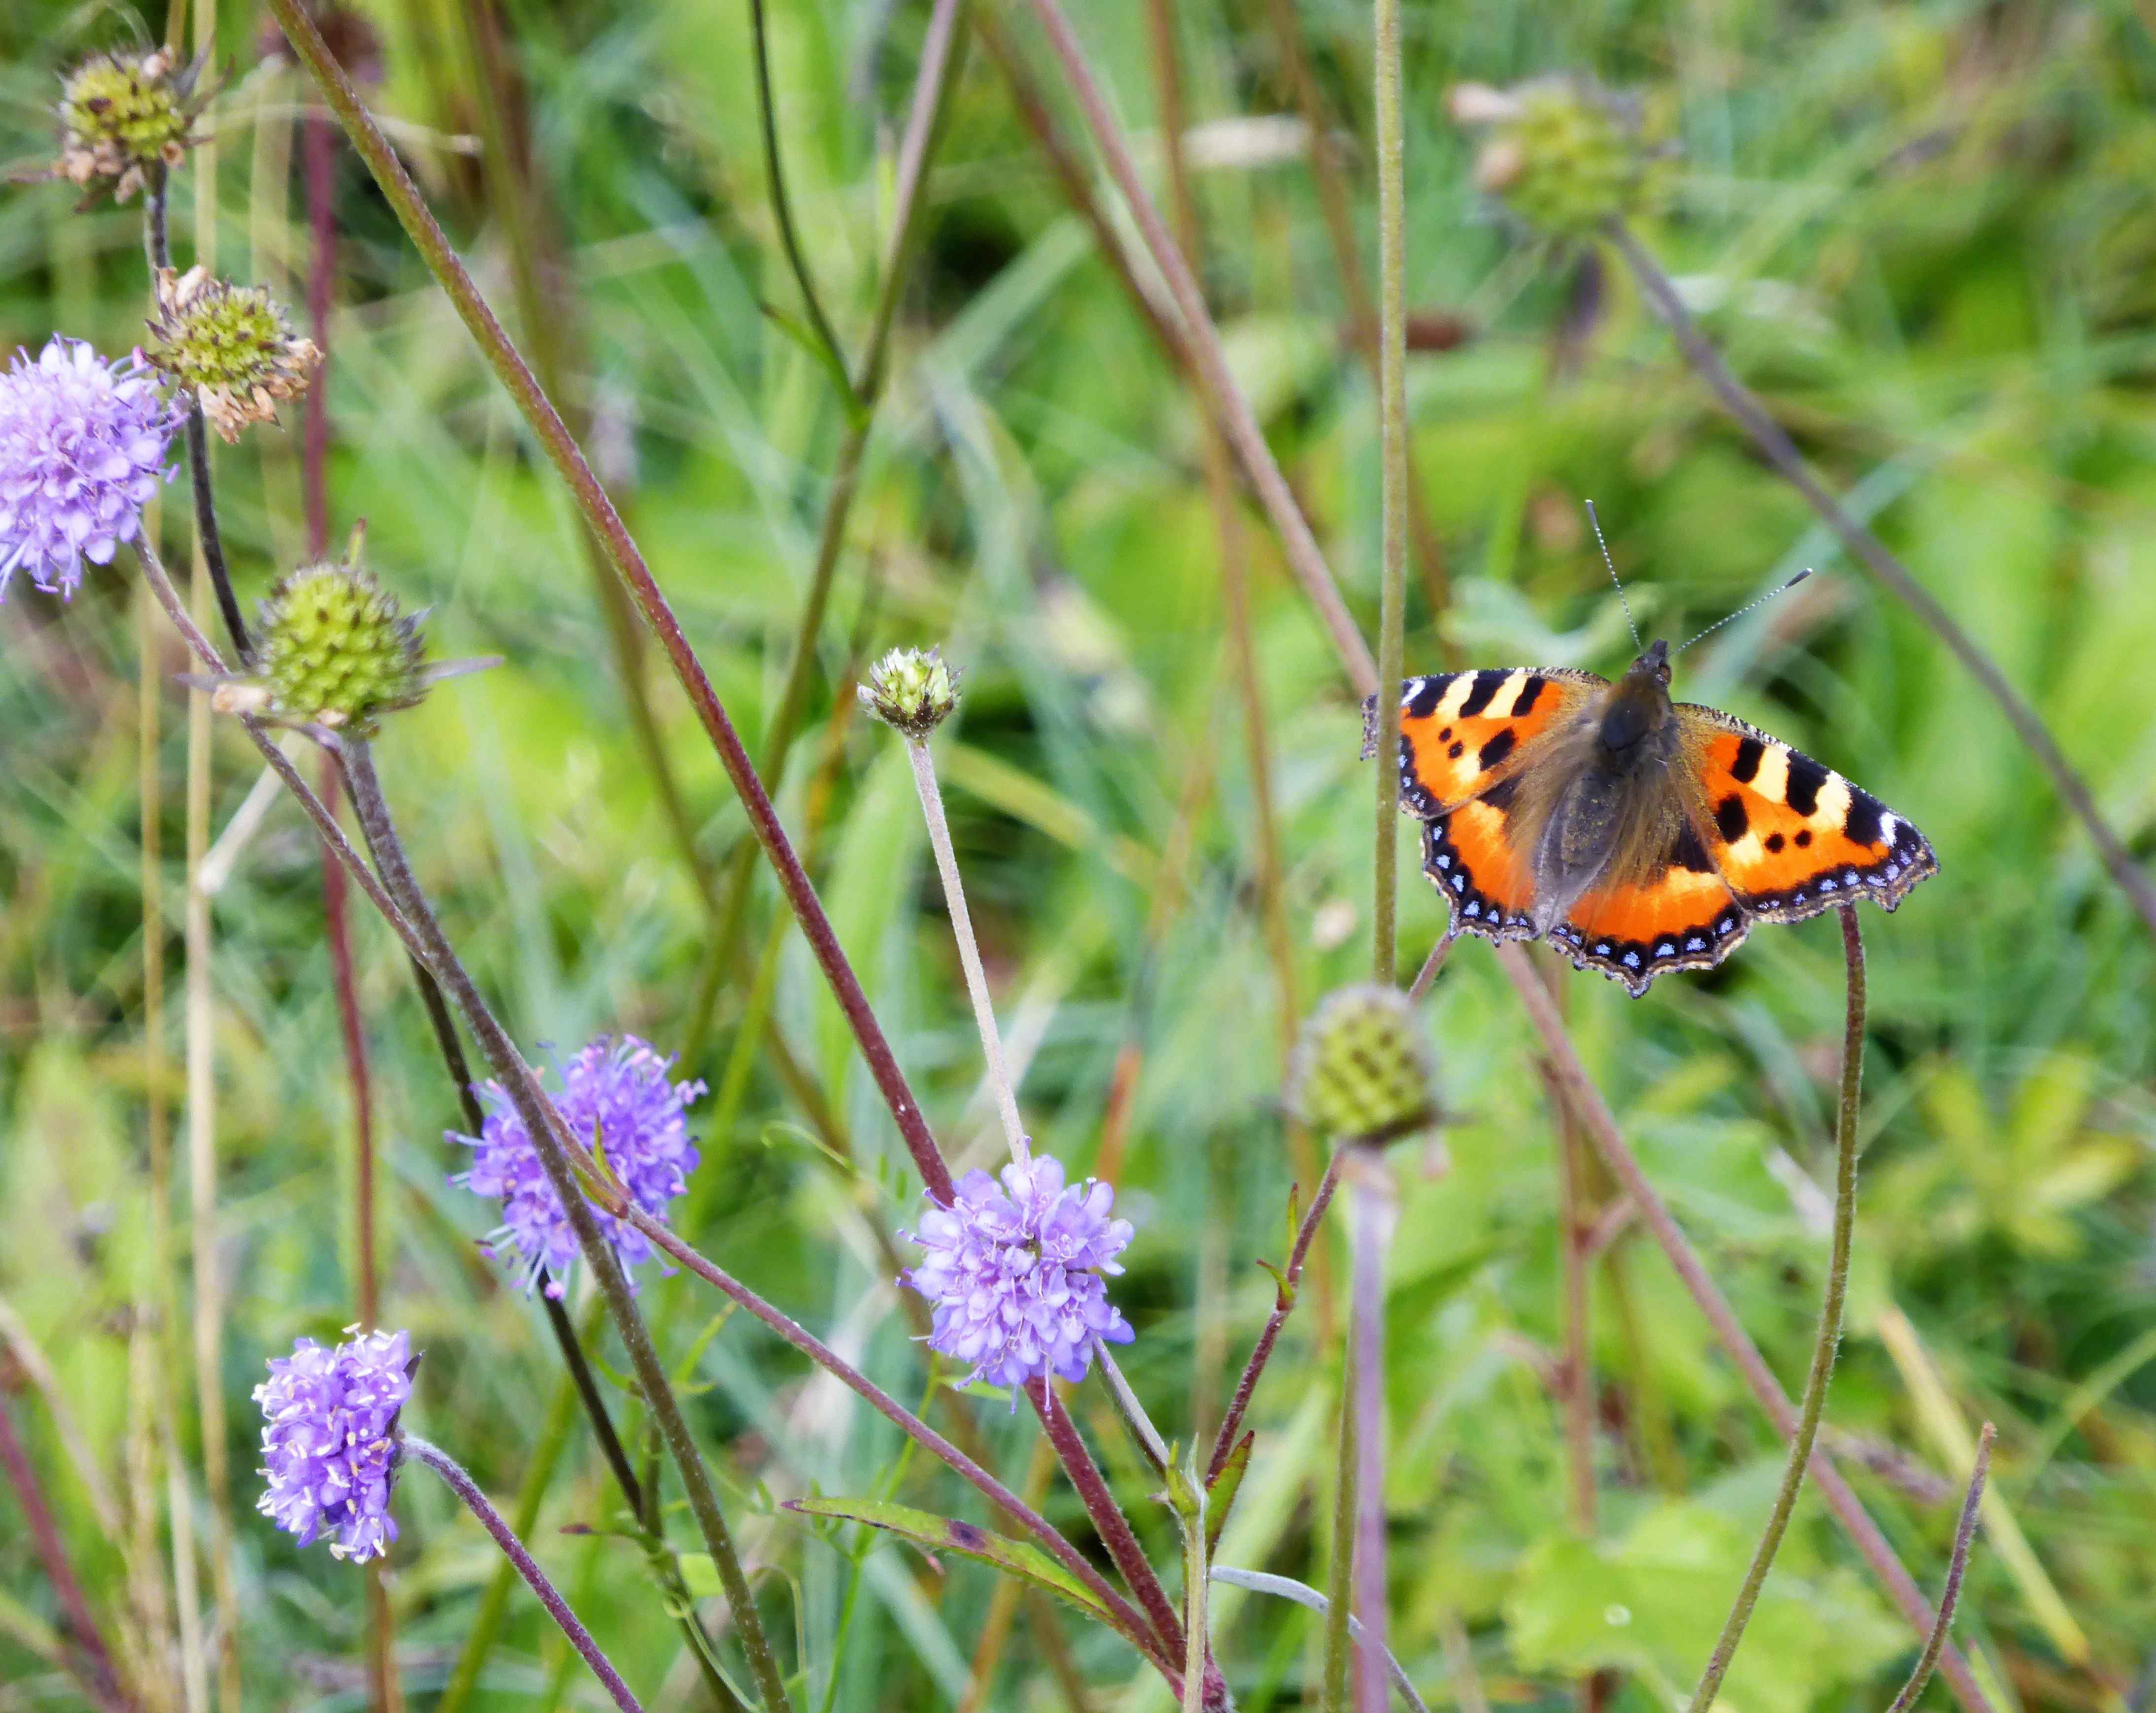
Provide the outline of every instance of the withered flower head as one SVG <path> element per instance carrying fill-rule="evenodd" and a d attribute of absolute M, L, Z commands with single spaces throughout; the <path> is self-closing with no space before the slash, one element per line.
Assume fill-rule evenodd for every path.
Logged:
<path fill-rule="evenodd" d="M 264 288 L 233 285 L 197 266 L 182 274 L 162 269 L 157 282 L 157 313 L 149 321 L 146 360 L 197 399 L 208 421 L 228 444 L 249 423 L 275 420 L 277 402 L 303 394 L 321 359 L 312 341 L 295 335 L 282 310 Z"/>
<path fill-rule="evenodd" d="M 207 97 L 199 77 L 207 56 L 182 68 L 169 47 L 145 53 L 119 51 L 93 54 L 64 74 L 59 103 L 60 150 L 53 173 L 93 192 L 109 186 L 116 199 L 125 201 L 142 187 L 152 169 L 177 166 L 198 139 L 193 130 Z"/>

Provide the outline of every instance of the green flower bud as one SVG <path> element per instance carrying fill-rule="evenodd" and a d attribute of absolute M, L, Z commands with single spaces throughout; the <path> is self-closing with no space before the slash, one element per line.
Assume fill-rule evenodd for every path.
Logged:
<path fill-rule="evenodd" d="M 291 724 L 319 724 L 364 738 L 373 736 L 382 714 L 416 705 L 430 681 L 422 666 L 423 643 L 415 618 L 403 614 L 396 600 L 357 563 L 344 562 L 306 566 L 282 578 L 263 604 L 253 674 L 228 685 L 223 703 L 236 711 L 257 711 Z"/>
<path fill-rule="evenodd" d="M 1455 86 L 1447 96 L 1450 114 L 1459 125 L 1491 127 L 1476 159 L 1474 177 L 1477 187 L 1496 197 L 1527 223 L 1554 238 L 1585 236 L 1613 220 L 1650 213 L 1666 190 L 1666 151 L 1648 144 L 1638 102 L 1616 95 L 1586 79 L 1557 75 L 1502 90 L 1476 83 Z"/>
<path fill-rule="evenodd" d="M 1291 1070 L 1288 1099 L 1291 1109 L 1310 1128 L 1339 1142 L 1392 1141 L 1430 1124 L 1436 1109 L 1433 1061 L 1407 997 L 1394 988 L 1369 983 L 1339 990 L 1326 999 L 1304 1027 Z"/>
<path fill-rule="evenodd" d="M 124 201 L 141 187 L 151 167 L 179 164 L 187 149 L 198 141 L 192 128 L 202 108 L 196 85 L 201 61 L 181 70 L 170 48 L 161 48 L 146 54 L 120 52 L 93 55 L 64 74 L 59 110 L 62 141 L 55 173 L 87 188 L 110 183 L 117 199 Z"/>
<path fill-rule="evenodd" d="M 857 691 L 861 704 L 875 717 L 895 728 L 910 740 L 921 742 L 956 709 L 958 674 L 942 660 L 937 649 L 895 649 L 877 662 Z"/>
<path fill-rule="evenodd" d="M 182 274 L 163 269 L 157 281 L 157 313 L 147 323 L 151 338 L 143 352 L 150 363 L 196 397 L 208 421 L 229 444 L 249 423 L 275 420 L 277 402 L 303 394 L 321 359 L 312 341 L 295 336 L 282 310 L 264 289 L 232 285 L 198 266 Z"/>

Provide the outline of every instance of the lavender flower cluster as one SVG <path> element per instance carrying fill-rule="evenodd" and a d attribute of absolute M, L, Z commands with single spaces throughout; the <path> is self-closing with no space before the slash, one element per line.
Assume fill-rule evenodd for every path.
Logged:
<path fill-rule="evenodd" d="M 18 569 L 39 589 L 69 597 L 82 582 L 85 560 L 100 565 L 110 562 L 120 543 L 136 538 L 142 508 L 171 474 L 163 462 L 178 419 L 136 355 L 108 363 L 87 342 L 55 336 L 34 360 L 23 350 L 0 381 L 0 601 Z"/>
<path fill-rule="evenodd" d="M 305 1546 L 323 1533 L 336 1533 L 332 1553 L 358 1562 L 383 1555 L 398 1532 L 387 1510 L 398 1463 L 397 1418 L 411 1395 L 409 1336 L 401 1331 L 366 1333 L 331 1349 L 305 1337 L 296 1341 L 291 1356 L 269 1361 L 270 1377 L 253 1392 L 265 1417 L 263 1446 L 267 1485 L 257 1508 Z"/>
<path fill-rule="evenodd" d="M 561 1071 L 562 1093 L 555 1103 L 570 1131 L 603 1160 L 639 1208 L 662 1220 L 701 1156 L 686 1128 L 685 1108 L 705 1091 L 701 1081 L 669 1082 L 674 1062 L 635 1036 L 598 1037 L 578 1051 Z M 449 1131 L 449 1138 L 475 1149 L 473 1167 L 450 1181 L 502 1203 L 503 1223 L 489 1235 L 490 1252 L 511 1251 L 523 1268 L 527 1293 L 545 1274 L 547 1295 L 559 1298 L 580 1249 L 561 1199 L 547 1176 L 528 1131 L 499 1083 L 490 1082 L 478 1090 L 488 1111 L 479 1137 Z M 644 1234 L 586 1200 L 626 1272 L 650 1258 L 652 1250 Z"/>
<path fill-rule="evenodd" d="M 964 1384 L 978 1378 L 1014 1388 L 1050 1373 L 1073 1382 L 1083 1378 L 1099 1342 L 1131 1342 L 1133 1331 L 1106 1296 L 1102 1274 L 1121 1274 L 1116 1258 L 1132 1239 L 1131 1222 L 1110 1218 L 1114 1190 L 1097 1179 L 1067 1187 L 1061 1163 L 1045 1154 L 1015 1162 L 1001 1171 L 1002 1187 L 983 1170 L 967 1173 L 948 1206 L 932 1203 L 917 1233 L 904 1233 L 927 1252 L 924 1260 L 905 1274 L 906 1282 L 934 1304 L 931 1346 L 972 1366 Z"/>

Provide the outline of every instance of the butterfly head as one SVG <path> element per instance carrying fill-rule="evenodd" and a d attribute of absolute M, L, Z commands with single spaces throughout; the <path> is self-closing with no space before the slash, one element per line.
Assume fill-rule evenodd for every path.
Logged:
<path fill-rule="evenodd" d="M 1639 655 L 1624 678 L 1613 687 L 1603 715 L 1599 734 L 1600 745 L 1613 757 L 1627 757 L 1638 751 L 1640 745 L 1661 731 L 1674 716 L 1668 686 L 1671 673 L 1666 641 L 1658 639 Z"/>

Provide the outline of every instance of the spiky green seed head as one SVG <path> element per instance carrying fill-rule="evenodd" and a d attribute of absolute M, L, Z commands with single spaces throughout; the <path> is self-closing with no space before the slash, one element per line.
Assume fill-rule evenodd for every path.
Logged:
<path fill-rule="evenodd" d="M 198 401 L 206 418 L 228 443 L 234 441 L 250 422 L 274 421 L 277 403 L 303 393 L 321 359 L 313 341 L 295 335 L 283 310 L 264 288 L 233 285 L 197 266 L 182 274 L 163 269 L 157 281 L 157 312 L 147 323 L 150 337 L 143 351 L 148 362 Z"/>
<path fill-rule="evenodd" d="M 177 165 L 194 141 L 193 124 L 200 111 L 192 67 L 182 71 L 171 49 L 161 48 L 147 54 L 118 52 L 94 54 L 64 74 L 58 109 L 62 138 L 56 173 L 88 188 L 108 183 L 122 202 L 141 187 L 152 167 Z"/>
<path fill-rule="evenodd" d="M 942 661 L 937 649 L 894 649 L 875 664 L 857 691 L 860 702 L 875 716 L 915 742 L 923 741 L 955 709 L 957 699 L 957 674 Z"/>
<path fill-rule="evenodd" d="M 1312 1130 L 1339 1142 L 1390 1141 L 1412 1133 L 1430 1123 L 1435 1111 L 1435 1065 L 1408 998 L 1391 987 L 1368 984 L 1343 988 L 1327 998 L 1305 1025 L 1296 1051 L 1288 1092 L 1290 1108 Z"/>
<path fill-rule="evenodd" d="M 1584 237 L 1615 220 L 1650 213 L 1667 192 L 1669 151 L 1649 142 L 1640 105 L 1583 78 L 1556 75 L 1501 90 L 1484 85 L 1459 85 L 1448 95 L 1448 108 L 1456 124 L 1490 128 L 1475 162 L 1476 187 L 1499 198 L 1521 219 L 1543 233 L 1562 238 Z"/>
<path fill-rule="evenodd" d="M 263 604 L 254 673 L 245 683 L 259 695 L 261 712 L 295 724 L 319 724 L 366 738 L 373 736 L 382 714 L 416 705 L 427 688 L 422 669 L 423 643 L 417 623 L 368 572 L 354 563 L 339 562 L 305 567 L 280 579 Z"/>

